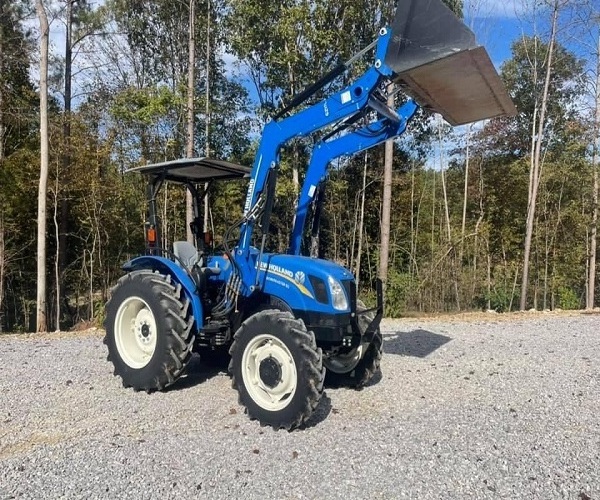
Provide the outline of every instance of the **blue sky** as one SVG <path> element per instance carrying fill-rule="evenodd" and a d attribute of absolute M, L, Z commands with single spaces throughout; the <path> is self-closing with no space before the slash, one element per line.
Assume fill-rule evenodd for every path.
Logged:
<path fill-rule="evenodd" d="M 510 47 L 513 42 L 523 35 L 532 35 L 536 32 L 544 40 L 549 40 L 551 13 L 546 2 L 531 0 L 465 0 L 465 21 L 474 31 L 480 44 L 486 46 L 495 65 L 498 69 L 503 61 L 511 57 Z M 589 48 L 584 48 L 582 44 L 589 43 L 595 48 L 598 27 L 586 32 L 581 22 L 581 18 L 586 18 L 581 7 L 575 7 L 576 1 L 564 3 L 559 25 L 558 41 L 568 49 L 581 57 L 589 57 Z M 588 4 L 597 14 L 600 10 L 600 0 L 593 0 Z M 565 31 L 565 26 L 569 26 L 569 30 Z"/>
<path fill-rule="evenodd" d="M 475 31 L 478 43 L 485 46 L 496 68 L 499 68 L 503 62 L 511 57 L 511 43 L 521 35 L 517 20 L 509 18 L 496 18 L 492 21 L 490 18 L 484 19 L 475 19 L 479 27 L 475 26 Z"/>
<path fill-rule="evenodd" d="M 514 40 L 529 30 L 527 20 L 528 16 L 524 7 L 526 1 L 516 0 L 501 1 L 495 0 L 466 0 L 464 8 L 465 22 L 475 33 L 478 43 L 486 47 L 494 64 L 498 69 L 504 61 L 511 57 L 510 47 Z"/>

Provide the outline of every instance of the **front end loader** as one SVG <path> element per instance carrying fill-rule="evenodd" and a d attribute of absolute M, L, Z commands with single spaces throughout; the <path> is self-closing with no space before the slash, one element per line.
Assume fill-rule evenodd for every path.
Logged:
<path fill-rule="evenodd" d="M 335 158 L 364 150 L 403 134 L 419 105 L 440 113 L 453 125 L 494 117 L 514 114 L 515 110 L 484 48 L 476 45 L 473 33 L 438 0 L 411 0 L 400 2 L 393 25 L 381 30 L 372 45 L 298 95 L 265 126 L 252 169 L 209 158 L 187 159 L 133 168 L 148 179 L 148 220 L 146 226 L 146 253 L 124 264 L 124 272 L 107 304 L 106 339 L 110 358 L 124 385 L 149 392 L 170 386 L 182 375 L 194 351 L 207 361 L 228 356 L 233 385 L 250 417 L 275 428 L 294 429 L 308 420 L 320 401 L 325 374 L 339 384 L 360 388 L 368 384 L 380 369 L 383 340 L 379 327 L 383 312 L 382 285 L 378 282 L 376 307 L 368 310 L 357 296 L 355 277 L 348 269 L 329 261 L 299 254 L 309 206 L 318 202 L 329 163 Z M 298 202 L 288 253 L 269 252 L 268 237 L 282 146 L 296 137 L 321 134 L 313 150 Z M 233 223 L 223 237 L 224 252 L 215 253 L 207 246 L 199 212 L 205 183 L 248 177 L 248 189 L 241 219 Z M 170 249 L 163 244 L 156 204 L 157 194 L 166 181 L 185 185 L 193 197 L 195 218 L 192 226 L 196 242 L 176 241 Z M 305 102 L 348 69 L 352 61 L 374 51 L 373 65 L 351 84 L 310 106 Z M 413 98 L 395 110 L 387 105 L 387 89 L 392 82 Z"/>

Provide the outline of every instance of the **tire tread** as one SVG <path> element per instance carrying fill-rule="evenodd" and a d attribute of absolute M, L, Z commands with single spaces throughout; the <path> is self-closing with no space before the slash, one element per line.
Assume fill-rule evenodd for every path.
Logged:
<path fill-rule="evenodd" d="M 314 333 L 307 330 L 303 321 L 294 317 L 290 312 L 266 309 L 258 312 L 247 319 L 234 335 L 230 351 L 232 358 L 229 365 L 229 371 L 232 377 L 232 387 L 238 391 L 238 401 L 240 405 L 246 407 L 249 417 L 260 421 L 261 425 L 270 425 L 276 429 L 285 429 L 289 431 L 298 427 L 308 420 L 318 405 L 322 394 L 324 373 L 321 349 L 316 347 Z M 236 376 L 236 355 L 241 348 L 241 344 L 255 326 L 261 322 L 274 322 L 287 330 L 290 339 L 302 355 L 301 359 L 297 361 L 297 372 L 306 374 L 307 380 L 303 381 L 306 394 L 302 403 L 298 405 L 299 409 L 292 415 L 288 415 L 287 408 L 278 412 L 277 418 L 266 419 L 260 410 L 255 412 L 245 399 L 245 391 L 239 389 L 244 380 L 238 380 Z"/>
<path fill-rule="evenodd" d="M 155 374 L 149 374 L 145 381 L 131 380 L 129 370 L 119 371 L 119 365 L 113 357 L 118 355 L 117 351 L 111 352 L 110 345 L 114 343 L 110 337 L 114 335 L 114 325 L 110 324 L 111 313 L 107 314 L 105 325 L 106 334 L 103 341 L 109 348 L 107 359 L 113 363 L 115 367 L 114 374 L 122 377 L 124 386 L 148 392 L 156 390 L 162 390 L 174 383 L 181 374 L 191 358 L 194 341 L 193 325 L 194 320 L 190 312 L 190 301 L 185 295 L 180 284 L 174 284 L 170 275 L 165 275 L 156 271 L 146 270 L 137 270 L 122 276 L 111 290 L 111 296 L 106 306 L 107 311 L 116 310 L 120 304 L 113 304 L 113 298 L 120 288 L 132 286 L 135 282 L 151 289 L 157 298 L 165 318 L 167 326 L 163 334 L 167 336 L 167 350 L 159 355 L 163 356 Z"/>

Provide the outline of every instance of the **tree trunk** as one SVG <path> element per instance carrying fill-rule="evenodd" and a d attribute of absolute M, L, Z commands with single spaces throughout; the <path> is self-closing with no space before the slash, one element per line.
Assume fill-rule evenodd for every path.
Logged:
<path fill-rule="evenodd" d="M 388 275 L 391 214 L 392 176 L 394 145 L 394 140 L 388 140 L 385 144 L 383 189 L 382 206 L 381 229 L 380 263 L 379 264 L 379 277 L 383 283 L 384 293 L 387 286 Z M 395 103 L 394 96 L 394 85 L 390 84 L 387 90 L 388 92 L 387 105 L 393 108 Z"/>
<path fill-rule="evenodd" d="M 47 332 L 46 279 L 46 201 L 49 157 L 48 148 L 48 61 L 49 29 L 47 15 L 42 0 L 36 0 L 36 9 L 39 20 L 41 37 L 40 52 L 40 175 L 38 196 L 37 231 L 37 295 L 36 318 L 36 332 Z"/>
<path fill-rule="evenodd" d="M 71 120 L 72 98 L 72 54 L 73 46 L 72 37 L 73 15 L 73 6 L 76 0 L 66 0 L 65 56 L 64 87 L 64 106 L 63 133 L 64 149 L 62 153 L 62 179 L 61 186 L 64 190 L 69 180 L 69 169 L 71 162 Z M 61 199 L 58 190 L 55 195 L 60 207 L 60 222 L 58 239 L 56 243 L 56 255 L 58 271 L 58 277 L 56 286 L 56 313 L 57 323 L 56 327 L 58 330 L 61 311 L 61 303 L 63 292 L 61 285 L 67 263 L 67 236 L 69 232 L 69 204 L 67 195 Z"/>
<path fill-rule="evenodd" d="M 187 141 L 186 154 L 188 158 L 194 158 L 194 104 L 195 94 L 194 90 L 195 76 L 195 0 L 189 0 L 188 48 L 188 66 L 187 99 Z M 186 189 L 186 238 L 189 243 L 195 243 L 191 227 L 195 216 L 193 208 L 193 201 L 192 194 Z"/>
<path fill-rule="evenodd" d="M 526 234 L 524 246 L 523 271 L 522 278 L 520 304 L 520 311 L 525 310 L 527 303 L 529 264 L 534 225 L 537 196 L 541 174 L 541 149 L 542 145 L 550 81 L 552 74 L 553 57 L 556 35 L 559 8 L 558 1 L 554 1 L 552 25 L 543 94 L 540 106 L 540 114 L 538 124 L 537 136 L 534 140 L 533 161 L 531 177 L 531 187 L 529 199 L 526 227 Z"/>
<path fill-rule="evenodd" d="M 484 202 L 483 161 L 480 161 L 479 168 L 479 188 L 478 192 L 479 204 L 479 216 L 475 226 L 475 228 L 473 262 L 473 283 L 471 292 L 471 296 L 475 297 L 477 283 L 478 261 L 480 249 L 479 236 L 481 224 L 483 223 L 485 217 Z M 486 254 L 489 262 L 489 244 L 486 243 Z M 488 302 L 489 300 L 489 288 L 488 290 Z M 490 285 L 488 282 L 488 289 Z"/>
<path fill-rule="evenodd" d="M 206 158 L 210 157 L 210 125 L 211 121 L 210 106 L 210 99 L 211 95 L 210 90 L 210 71 L 211 59 L 210 55 L 211 39 L 211 4 L 210 0 L 207 0 L 207 21 L 206 54 L 205 103 L 205 145 L 204 154 Z M 210 215 L 208 191 L 206 193 L 204 199 L 204 212 L 203 225 L 204 231 L 208 231 Z M 208 189 L 208 183 L 205 184 L 205 189 Z"/>
<path fill-rule="evenodd" d="M 547 310 L 548 293 L 549 271 L 549 261 L 550 251 L 549 230 L 546 226 L 546 231 L 544 245 L 544 268 L 543 289 L 542 310 Z M 548 226 L 548 224 L 545 225 Z"/>
<path fill-rule="evenodd" d="M 0 213 L 0 335 L 3 331 L 4 319 L 4 284 L 6 264 L 7 259 L 5 245 L 5 232 L 3 215 L 4 214 Z"/>
<path fill-rule="evenodd" d="M 0 81 L 0 162 L 4 161 L 5 153 L 5 143 L 6 127 L 4 123 L 4 86 L 2 81 Z M 2 30 L 0 30 L 0 74 L 4 73 L 4 42 Z"/>
<path fill-rule="evenodd" d="M 359 202 L 359 194 L 357 193 L 354 206 L 357 207 L 351 211 L 354 215 L 353 220 L 353 226 L 351 243 L 349 247 L 350 251 L 348 262 L 350 269 L 356 269 L 356 259 L 355 255 L 356 247 L 356 240 L 358 232 L 358 228 L 360 211 L 358 210 Z"/>
<path fill-rule="evenodd" d="M 438 114 L 438 134 L 440 153 L 440 166 L 442 182 L 442 187 L 444 203 L 445 220 L 446 224 L 447 240 L 449 245 L 452 246 L 452 236 L 449 212 L 449 208 L 445 176 L 445 160 L 442 147 L 442 137 L 441 116 Z M 460 299 L 458 287 L 458 271 L 456 263 L 452 264 L 451 262 L 451 273 L 455 275 L 452 279 L 457 309 L 460 311 Z M 454 250 L 452 253 L 455 262 L 456 258 L 456 254 Z"/>
<path fill-rule="evenodd" d="M 599 35 L 597 48 L 595 101 L 594 120 L 594 143 L 592 163 L 593 173 L 593 189 L 592 193 L 593 205 L 592 221 L 590 239 L 590 248 L 588 266 L 588 278 L 586 298 L 586 309 L 590 310 L 594 308 L 595 296 L 595 279 L 596 265 L 597 243 L 598 205 L 599 176 L 598 172 L 600 148 L 600 37 Z"/>
<path fill-rule="evenodd" d="M 449 214 L 449 209 L 446 185 L 445 178 L 445 170 L 444 165 L 445 161 L 443 153 L 442 144 L 443 144 L 442 137 L 441 115 L 438 115 L 438 137 L 440 152 L 439 150 L 440 158 L 440 168 L 442 184 L 442 188 L 444 204 L 444 209 L 446 228 L 448 243 L 451 243 L 452 238 L 451 231 L 450 219 Z"/>
<path fill-rule="evenodd" d="M 56 300 L 55 303 L 56 308 L 55 323 L 55 331 L 60 331 L 60 294 L 61 290 L 60 281 L 60 272 L 59 249 L 60 234 L 58 217 L 59 205 L 59 199 L 58 195 L 59 191 L 59 178 L 58 171 L 55 179 L 54 200 L 53 220 L 55 232 L 54 237 L 57 244 L 54 267 Z"/>
<path fill-rule="evenodd" d="M 466 228 L 466 218 L 468 199 L 468 194 L 470 159 L 470 141 L 471 125 L 467 125 L 466 146 L 465 169 L 464 179 L 463 202 L 462 220 L 461 229 L 461 238 L 459 256 L 459 264 L 462 270 L 462 264 L 464 248 L 464 243 Z"/>
<path fill-rule="evenodd" d="M 411 202 L 410 219 L 410 254 L 409 275 L 412 281 L 415 274 L 414 262 L 416 261 L 416 252 L 415 248 L 416 244 L 415 223 L 415 163 L 414 160 L 411 164 L 411 189 L 410 198 Z"/>
<path fill-rule="evenodd" d="M 3 313 L 4 285 L 5 268 L 6 262 L 3 213 L 0 213 L 0 333 L 3 333 L 3 322 L 4 318 Z M 1 80 L 0 82 L 0 168 L 2 167 L 1 163 L 4 159 L 5 151 L 4 143 L 6 131 L 4 123 L 4 90 Z M 3 48 L 4 40 L 2 34 L 2 30 L 0 30 L 0 75 L 4 70 L 4 55 Z"/>
<path fill-rule="evenodd" d="M 300 188 L 299 179 L 299 147 L 298 140 L 294 140 L 292 147 L 293 149 L 292 178 L 294 188 L 294 192 L 297 198 L 298 196 Z M 284 49 L 288 59 L 287 65 L 289 84 L 290 99 L 293 99 L 296 92 L 296 77 L 293 64 L 291 62 L 291 51 L 287 41 L 284 44 Z"/>
<path fill-rule="evenodd" d="M 361 261 L 363 238 L 364 223 L 365 203 L 366 183 L 367 175 L 368 157 L 368 153 L 365 153 L 364 161 L 363 176 L 362 192 L 361 197 L 361 204 L 359 221 L 358 230 L 358 248 L 357 253 L 355 274 L 356 280 L 356 285 L 358 290 L 359 281 L 360 277 Z"/>
<path fill-rule="evenodd" d="M 89 309 L 88 318 L 91 322 L 94 316 L 94 297 L 93 293 L 94 289 L 93 283 L 94 269 L 94 256 L 96 248 L 96 234 L 92 238 L 92 248 L 89 252 L 90 261 L 89 264 Z"/>
<path fill-rule="evenodd" d="M 486 237 L 486 281 L 487 299 L 486 304 L 488 312 L 491 309 L 491 298 L 492 280 L 492 276 L 491 255 L 489 245 L 489 241 Z M 511 309 L 511 306 L 509 306 L 509 313 Z M 512 303 L 512 296 L 511 298 L 511 305 Z"/>

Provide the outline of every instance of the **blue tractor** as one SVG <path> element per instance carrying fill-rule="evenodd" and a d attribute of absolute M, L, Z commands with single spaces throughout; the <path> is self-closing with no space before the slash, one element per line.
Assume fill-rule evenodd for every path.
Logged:
<path fill-rule="evenodd" d="M 383 339 L 378 326 L 383 314 L 382 283 L 377 284 L 377 306 L 368 310 L 357 297 L 355 278 L 349 270 L 331 261 L 301 255 L 301 244 L 310 207 L 314 207 L 313 233 L 317 231 L 323 187 L 330 161 L 341 156 L 351 155 L 401 135 L 420 105 L 440 113 L 452 124 L 457 125 L 516 112 L 484 48 L 476 45 L 474 35 L 440 0 L 405 0 L 399 4 L 392 27 L 383 28 L 372 44 L 297 96 L 266 125 L 252 168 L 209 158 L 185 159 L 133 168 L 147 178 L 148 219 L 146 225 L 146 253 L 124 264 L 125 275 L 119 280 L 106 307 L 106 339 L 110 359 L 124 386 L 147 391 L 161 390 L 174 383 L 183 373 L 194 351 L 208 361 L 228 356 L 233 385 L 250 417 L 275 428 L 293 429 L 306 421 L 319 403 L 326 374 L 338 383 L 361 389 L 380 369 Z M 267 239 L 275 195 L 280 149 L 289 139 L 322 133 L 314 147 L 297 204 L 289 248 L 286 253 L 269 253 Z M 225 252 L 215 253 L 207 245 L 199 213 L 206 183 L 245 177 L 250 179 L 242 218 L 231 225 L 223 238 Z M 194 198 L 194 244 L 177 240 L 170 249 L 163 246 L 156 202 L 160 188 L 167 182 L 185 185 Z M 314 104 L 295 109 L 346 71 L 351 63 L 371 51 L 375 53 L 373 65 L 349 86 Z M 391 82 L 412 97 L 396 110 L 387 105 L 387 90 Z"/>

